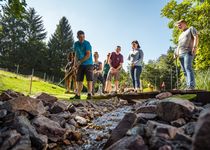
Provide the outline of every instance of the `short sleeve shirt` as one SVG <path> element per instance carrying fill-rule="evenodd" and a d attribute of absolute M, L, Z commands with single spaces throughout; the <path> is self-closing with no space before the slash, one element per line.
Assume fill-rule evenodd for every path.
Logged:
<path fill-rule="evenodd" d="M 188 30 L 183 31 L 179 37 L 178 43 L 178 47 L 179 49 L 177 50 L 179 53 L 180 54 L 186 53 L 192 50 L 193 46 L 194 38 L 192 37 L 198 35 L 198 34 L 197 30 L 193 27 L 191 27 L 187 29 Z"/>
<path fill-rule="evenodd" d="M 91 65 L 93 64 L 92 53 L 92 48 L 89 42 L 85 40 L 82 42 L 82 43 L 78 41 L 74 43 L 74 50 L 76 54 L 77 59 L 80 60 L 84 58 L 86 54 L 87 51 L 90 51 L 91 55 L 90 55 L 89 59 L 88 59 L 81 64 L 82 65 Z"/>
<path fill-rule="evenodd" d="M 96 62 L 98 63 L 94 62 L 93 65 L 93 70 L 99 71 L 97 70 L 99 70 L 99 66 L 102 65 L 102 62 Z"/>
<path fill-rule="evenodd" d="M 111 62 L 111 65 L 112 67 L 117 68 L 119 67 L 122 62 L 123 64 L 123 58 L 122 54 L 117 54 L 114 52 L 113 51 L 110 58 Z"/>

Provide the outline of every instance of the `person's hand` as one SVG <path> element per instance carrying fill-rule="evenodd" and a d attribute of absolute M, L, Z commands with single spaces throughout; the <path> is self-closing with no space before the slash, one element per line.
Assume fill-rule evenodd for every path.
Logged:
<path fill-rule="evenodd" d="M 132 62 L 131 67 L 134 68 L 135 64 L 134 66 L 134 62 L 133 64 Z"/>
<path fill-rule="evenodd" d="M 177 54 L 174 54 L 174 59 L 177 59 L 178 55 L 177 57 Z"/>
<path fill-rule="evenodd" d="M 197 49 L 194 47 L 192 50 L 192 55 L 195 56 L 196 54 Z"/>
<path fill-rule="evenodd" d="M 111 68 L 111 73 L 115 73 L 116 71 L 116 69 L 112 67 Z"/>

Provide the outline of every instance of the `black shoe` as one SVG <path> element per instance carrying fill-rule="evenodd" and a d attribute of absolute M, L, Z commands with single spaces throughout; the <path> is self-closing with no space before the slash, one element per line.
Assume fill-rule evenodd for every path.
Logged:
<path fill-rule="evenodd" d="M 92 99 L 92 95 L 89 93 L 88 92 L 87 99 Z"/>
<path fill-rule="evenodd" d="M 75 96 L 70 98 L 70 100 L 79 99 L 80 99 L 80 96 L 76 95 Z"/>

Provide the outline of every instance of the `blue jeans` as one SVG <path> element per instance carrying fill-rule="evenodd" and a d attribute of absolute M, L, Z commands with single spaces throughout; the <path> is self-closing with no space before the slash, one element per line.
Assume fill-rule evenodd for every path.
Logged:
<path fill-rule="evenodd" d="M 140 88 L 140 75 L 142 71 L 142 66 L 133 66 L 135 67 L 131 67 L 130 70 L 132 80 L 133 84 L 133 87 L 136 88 Z"/>
<path fill-rule="evenodd" d="M 192 66 L 194 57 L 191 53 L 190 51 L 189 53 L 185 53 L 180 55 L 179 59 L 181 64 L 181 67 L 184 73 L 186 79 L 187 87 L 188 88 L 195 88 L 195 83 L 194 72 Z"/>

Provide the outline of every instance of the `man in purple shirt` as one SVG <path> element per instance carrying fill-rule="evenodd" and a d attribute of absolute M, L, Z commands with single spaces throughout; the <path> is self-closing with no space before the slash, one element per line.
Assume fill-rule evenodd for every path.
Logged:
<path fill-rule="evenodd" d="M 119 46 L 117 46 L 116 51 L 111 53 L 110 60 L 109 58 L 110 69 L 107 77 L 105 91 L 106 92 L 110 93 L 111 91 L 111 83 L 112 77 L 114 77 L 115 83 L 115 92 L 119 91 L 118 90 L 119 84 L 119 76 L 120 78 L 119 74 L 120 70 L 122 67 L 123 61 L 123 57 L 121 53 L 120 55 L 121 47 Z"/>

